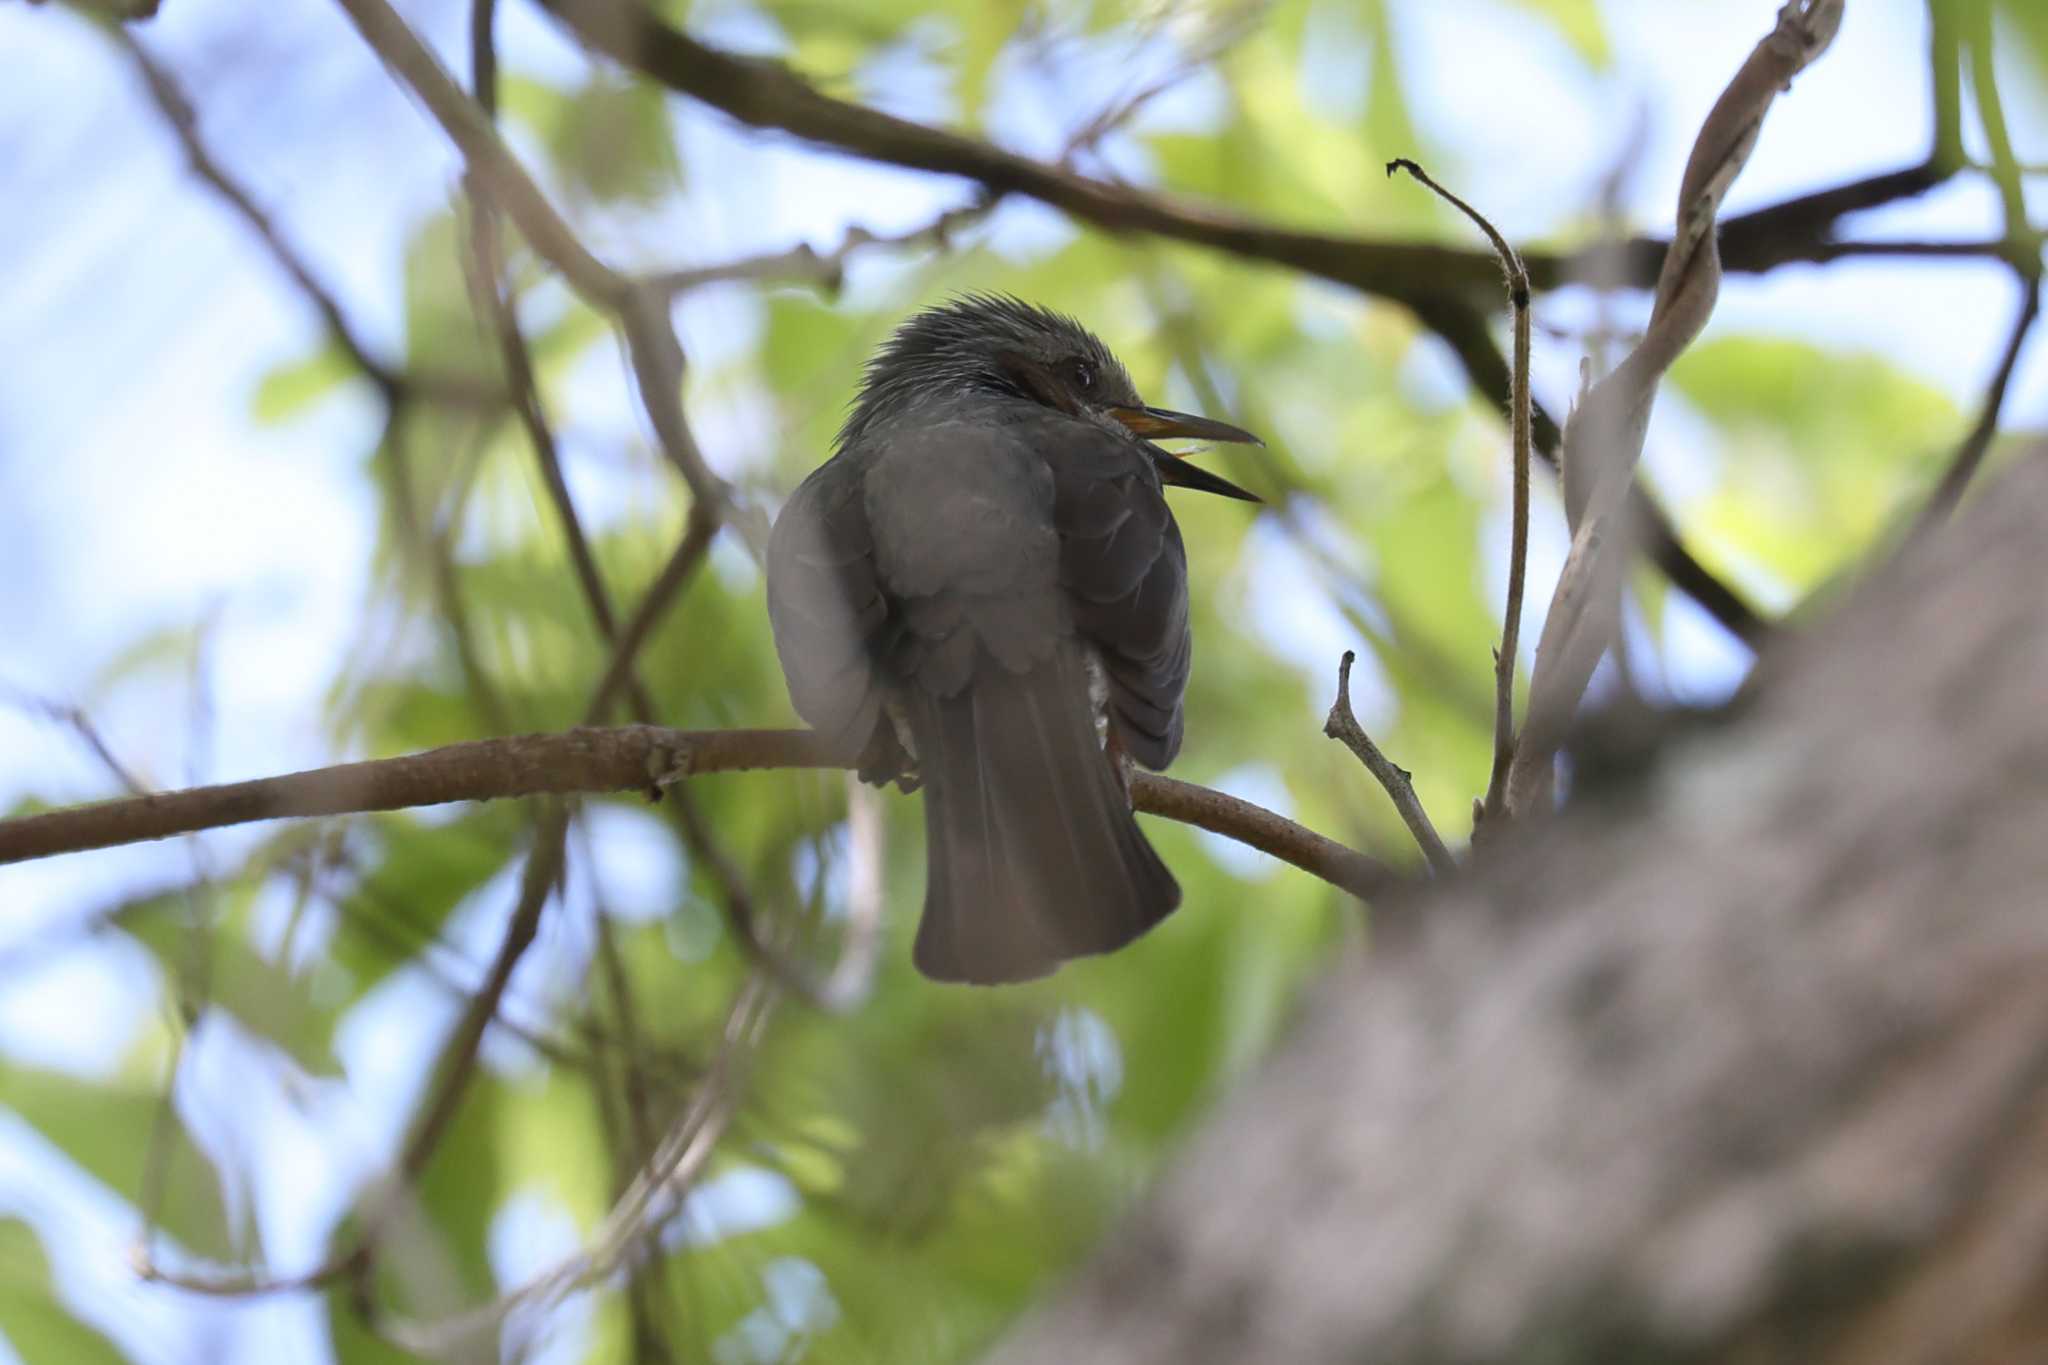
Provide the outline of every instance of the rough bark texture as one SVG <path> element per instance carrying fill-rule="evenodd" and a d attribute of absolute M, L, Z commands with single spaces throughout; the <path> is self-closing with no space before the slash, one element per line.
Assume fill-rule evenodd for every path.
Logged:
<path fill-rule="evenodd" d="M 1638 772 L 1593 783 L 1570 814 L 1424 902 L 1382 913 L 1374 953 L 1335 972 L 1266 1069 L 1228 1102 L 1097 1264 L 994 1354 L 1000 1365 L 1171 1362 L 2013 1361 L 2048 1360 L 2048 450 L 2017 465 L 1943 533 L 1855 593 L 1829 621 L 1769 655 L 1748 697 L 1721 722 L 1674 737 Z"/>

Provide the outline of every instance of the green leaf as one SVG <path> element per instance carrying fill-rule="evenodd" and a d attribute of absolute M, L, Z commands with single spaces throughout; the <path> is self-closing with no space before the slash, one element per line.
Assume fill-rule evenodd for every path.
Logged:
<path fill-rule="evenodd" d="M 1874 353 L 1835 350 L 1787 338 L 1733 336 L 1694 345 L 1671 370 L 1674 388 L 1722 430 L 1728 469 L 1716 493 L 1706 501 L 1701 544 L 1731 547 L 1795 588 L 1813 585 L 1874 542 L 1890 519 L 1931 486 L 1962 428 L 1960 415 L 1947 395 Z"/>
<path fill-rule="evenodd" d="M 404 271 L 407 363 L 439 375 L 471 377 L 495 385 L 502 384 L 502 366 L 497 346 L 491 342 L 488 324 L 477 316 L 464 267 L 466 227 L 453 209 L 432 214 L 418 229 L 407 249 Z M 415 440 L 415 446 L 430 453 L 441 453 L 438 446 Z M 453 463 L 451 450 L 438 463 Z"/>
<path fill-rule="evenodd" d="M 2048 82 L 2048 6 L 2037 0 L 1998 0 L 1998 14 L 2005 28 L 2019 37 L 2018 47 L 2031 61 L 2037 80 Z M 2031 150 L 2039 150 L 2037 144 L 2032 147 L 2023 144 L 2018 150 L 2023 157 Z M 1950 0 L 1937 0 L 1939 4 Z"/>
<path fill-rule="evenodd" d="M 33 1227 L 18 1218 L 0 1219 L 0 1336 L 24 1362 L 62 1362 L 66 1365 L 121 1365 L 127 1359 L 108 1337 L 72 1313 L 58 1297 L 47 1260 Z"/>
<path fill-rule="evenodd" d="M 203 965 L 206 999 L 199 1003 L 224 1010 L 250 1033 L 277 1046 L 309 1074 L 334 1077 L 343 1073 L 332 1047 L 336 1013 L 313 1005 L 307 983 L 257 951 L 248 938 L 255 886 L 244 881 L 221 897 L 230 908 L 203 938 L 212 959 Z M 154 956 L 168 976 L 181 979 L 195 970 L 192 922 L 176 898 L 164 897 L 155 903 L 125 907 L 120 918 L 124 930 Z"/>
<path fill-rule="evenodd" d="M 229 1219 L 218 1175 L 175 1113 L 163 1116 L 163 1134 L 157 1133 L 162 1106 L 158 1094 L 133 1082 L 88 1082 L 60 1072 L 11 1063 L 0 1071 L 0 1106 L 12 1110 L 84 1170 L 131 1203 L 138 1203 L 153 1144 L 161 1138 L 168 1146 L 156 1157 L 162 1164 L 162 1205 L 157 1211 L 157 1226 L 195 1255 L 222 1261 L 233 1258 L 244 1238 Z"/>
<path fill-rule="evenodd" d="M 576 90 L 566 90 L 526 77 L 509 77 L 502 88 L 506 112 L 528 125 L 546 146 L 554 169 L 572 193 L 590 201 L 648 203 L 681 187 L 681 164 L 675 147 L 664 90 L 654 83 L 601 73 Z"/>
<path fill-rule="evenodd" d="M 352 358 L 329 336 L 312 353 L 297 360 L 282 363 L 265 374 L 258 384 L 252 403 L 252 412 L 257 421 L 265 425 L 278 425 L 298 416 L 346 382 L 361 375 Z"/>

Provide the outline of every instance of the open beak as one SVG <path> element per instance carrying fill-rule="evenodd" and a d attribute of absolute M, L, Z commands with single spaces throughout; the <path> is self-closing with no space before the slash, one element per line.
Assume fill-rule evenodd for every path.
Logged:
<path fill-rule="evenodd" d="M 1155 407 L 1120 407 L 1109 409 L 1109 415 L 1145 440 L 1183 438 L 1262 445 L 1261 439 L 1246 430 L 1220 421 Z M 1227 480 L 1190 463 L 1182 456 L 1153 447 L 1151 452 L 1163 483 L 1247 501 L 1262 502 L 1259 497 Z"/>

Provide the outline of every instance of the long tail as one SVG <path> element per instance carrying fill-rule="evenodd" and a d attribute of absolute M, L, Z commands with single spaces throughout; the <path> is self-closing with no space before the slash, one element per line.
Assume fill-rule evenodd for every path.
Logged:
<path fill-rule="evenodd" d="M 952 698 L 913 697 L 910 718 L 923 780 L 929 864 L 925 907 L 914 950 L 915 966 L 934 979 L 989 984 L 1044 976 L 1067 958 L 1117 949 L 1145 932 L 1179 905 L 1180 887 L 1138 828 L 1117 775 L 1098 740 L 1080 646 L 1068 643 L 1030 674 L 1014 674 L 986 659 L 973 684 Z"/>

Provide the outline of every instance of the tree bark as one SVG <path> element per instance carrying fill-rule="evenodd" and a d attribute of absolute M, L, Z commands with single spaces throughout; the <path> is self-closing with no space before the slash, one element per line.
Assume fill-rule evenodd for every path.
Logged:
<path fill-rule="evenodd" d="M 1524 832 L 1476 871 L 1377 918 L 1373 952 L 1334 971 L 1265 1068 L 1222 1107 L 1099 1260 L 994 1353 L 998 1365 L 1200 1362 L 2033 1361 L 2048 1359 L 2048 449 L 2019 462 L 1950 526 L 1861 585 L 1828 620 L 1768 653 L 1745 696 L 1713 723 L 1676 729 L 1624 773 L 1584 774 L 1570 814 Z"/>

